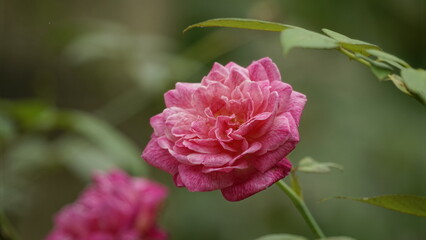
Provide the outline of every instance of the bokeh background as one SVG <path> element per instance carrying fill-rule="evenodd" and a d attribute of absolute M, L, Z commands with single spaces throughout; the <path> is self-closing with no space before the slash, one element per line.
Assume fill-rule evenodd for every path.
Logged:
<path fill-rule="evenodd" d="M 328 28 L 352 37 L 377 44 L 385 50 L 406 60 L 414 67 L 426 68 L 426 2 L 422 0 L 368 0 L 350 1 L 328 0 L 306 1 L 272 0 L 218 0 L 214 1 L 184 0 L 61 1 L 53 0 L 22 1 L 18 0 L 2 0 L 0 4 L 0 172 L 0 206 L 3 214 L 23 240 L 43 239 L 51 228 L 53 215 L 63 206 L 75 200 L 89 180 L 92 171 L 120 167 L 135 175 L 146 176 L 170 186 L 170 195 L 161 214 L 161 225 L 170 233 L 171 239 L 217 240 L 254 239 L 265 234 L 286 232 L 312 237 L 311 233 L 286 196 L 275 186 L 240 202 L 231 203 L 223 199 L 219 192 L 193 193 L 174 187 L 170 176 L 145 164 L 139 157 L 151 134 L 149 118 L 163 110 L 163 93 L 179 81 L 199 82 L 214 62 L 226 63 L 232 60 L 244 66 L 264 56 L 270 56 L 280 67 L 284 81 L 289 82 L 298 91 L 305 93 L 309 99 L 300 126 L 301 142 L 291 156 L 293 162 L 310 155 L 318 160 L 335 162 L 345 166 L 344 171 L 323 175 L 300 174 L 306 200 L 327 235 L 345 235 L 360 239 L 426 239 L 426 219 L 353 202 L 338 200 L 320 201 L 331 196 L 372 196 L 391 193 L 426 195 L 426 110 L 421 104 L 397 90 L 390 82 L 379 83 L 369 70 L 336 52 L 296 49 L 283 57 L 278 33 L 230 29 L 196 29 L 182 35 L 182 30 L 190 24 L 216 17 L 247 17 L 286 23 L 318 31 L 322 28 Z"/>

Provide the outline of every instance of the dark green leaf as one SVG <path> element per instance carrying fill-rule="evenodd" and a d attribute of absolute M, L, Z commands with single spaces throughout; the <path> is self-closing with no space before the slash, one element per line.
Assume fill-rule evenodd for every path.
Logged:
<path fill-rule="evenodd" d="M 11 105 L 11 113 L 13 116 L 24 129 L 30 131 L 47 130 L 55 127 L 56 121 L 56 110 L 55 110 L 46 104 L 38 101 L 20 101 Z"/>
<path fill-rule="evenodd" d="M 406 67 L 409 67 L 408 63 L 407 63 L 403 60 L 395 56 L 380 50 L 376 49 L 368 49 L 367 52 L 372 55 L 377 57 L 380 60 L 385 60 L 393 62 L 396 62 Z"/>
<path fill-rule="evenodd" d="M 285 30 L 281 34 L 281 42 L 284 49 L 285 54 L 293 48 L 298 47 L 304 48 L 323 49 L 332 49 L 338 47 L 338 42 L 335 40 L 324 35 L 304 29 L 300 28 L 293 28 Z"/>
<path fill-rule="evenodd" d="M 426 105 L 426 71 L 422 69 L 417 69 L 419 70 L 408 68 L 406 68 L 401 71 L 402 82 L 403 81 L 406 87 L 409 91 L 411 93 L 421 102 L 425 105 Z"/>
<path fill-rule="evenodd" d="M 374 197 L 368 198 L 369 197 L 360 198 L 349 197 L 339 196 L 334 198 L 340 199 L 351 200 L 362 202 L 381 207 L 400 212 L 414 215 L 419 216 L 426 217 L 426 197 L 421 196 L 409 195 L 385 195 L 381 196 Z"/>
<path fill-rule="evenodd" d="M 289 234 L 269 234 L 256 239 L 254 240 L 306 240 L 308 239 L 302 236 L 295 235 Z"/>
<path fill-rule="evenodd" d="M 266 21 L 257 20 L 251 19 L 227 18 L 220 18 L 216 19 L 213 19 L 194 24 L 186 28 L 183 32 L 190 30 L 197 27 L 221 27 L 236 28 L 256 30 L 271 31 L 275 31 L 279 32 L 292 27 L 292 26 L 283 24 Z"/>
<path fill-rule="evenodd" d="M 329 162 L 318 162 L 313 159 L 314 158 L 308 157 L 306 157 L 301 160 L 300 161 L 297 167 L 297 171 L 312 173 L 326 173 L 331 171 L 331 168 L 335 168 L 341 170 L 344 168 L 340 165 L 335 163 Z"/>

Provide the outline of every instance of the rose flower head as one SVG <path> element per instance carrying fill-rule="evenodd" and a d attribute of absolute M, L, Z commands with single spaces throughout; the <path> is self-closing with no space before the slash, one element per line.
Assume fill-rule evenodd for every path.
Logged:
<path fill-rule="evenodd" d="M 166 188 L 158 184 L 142 178 L 131 178 L 123 172 L 115 169 L 114 171 L 105 174 L 95 174 L 93 184 L 87 188 L 76 202 L 63 208 L 55 218 L 55 227 L 45 240 L 162 240 L 166 239 L 166 233 L 159 229 L 156 225 L 156 217 L 158 209 L 165 198 L 167 194 Z"/>
<path fill-rule="evenodd" d="M 176 88 L 164 94 L 166 109 L 161 113 L 151 118 L 150 122 L 154 130 L 152 137 L 141 155 L 148 163 L 173 175 L 175 184 L 179 187 L 185 187 L 190 191 L 205 191 L 220 190 L 225 198 L 230 201 L 239 201 L 265 189 L 287 175 L 291 169 L 291 164 L 286 157 L 295 147 L 299 140 L 298 125 L 306 100 L 306 96 L 293 90 L 289 84 L 282 82 L 278 68 L 269 57 L 252 62 L 246 69 L 232 62 L 225 66 L 215 63 L 208 75 L 204 77 L 200 83 L 177 83 Z"/>

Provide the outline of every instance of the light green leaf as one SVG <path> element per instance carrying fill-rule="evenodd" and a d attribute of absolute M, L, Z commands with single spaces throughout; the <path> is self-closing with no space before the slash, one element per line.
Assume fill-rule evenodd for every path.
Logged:
<path fill-rule="evenodd" d="M 335 168 L 341 170 L 344 168 L 340 165 L 335 163 L 329 162 L 318 162 L 313 159 L 314 158 L 308 157 L 306 157 L 301 160 L 300 161 L 296 169 L 298 171 L 312 173 L 327 173 L 331 171 L 331 168 Z"/>
<path fill-rule="evenodd" d="M 390 79 L 389 76 L 390 75 L 394 72 L 393 71 L 386 68 L 379 67 L 371 64 L 370 69 L 375 76 L 381 81 L 387 80 Z"/>
<path fill-rule="evenodd" d="M 399 75 L 393 74 L 392 74 L 388 76 L 389 78 L 394 84 L 397 88 L 406 94 L 412 96 L 412 95 L 408 90 L 402 79 Z"/>
<path fill-rule="evenodd" d="M 254 240 L 306 240 L 308 239 L 302 236 L 295 235 L 289 234 L 269 234 L 256 239 Z"/>
<path fill-rule="evenodd" d="M 304 29 L 300 28 L 292 28 L 286 30 L 281 33 L 281 42 L 284 49 L 285 54 L 289 52 L 292 48 L 299 47 L 303 48 L 324 49 L 331 49 L 336 48 L 339 46 L 337 41 L 324 35 Z"/>
<path fill-rule="evenodd" d="M 351 200 L 362 202 L 381 207 L 400 212 L 417 216 L 426 217 L 426 197 L 421 196 L 409 195 L 383 195 L 383 196 L 358 198 L 339 196 L 334 198 L 338 199 Z"/>
<path fill-rule="evenodd" d="M 403 81 L 406 87 L 409 91 L 411 93 L 424 105 L 426 105 L 426 71 L 422 69 L 417 69 L 419 70 L 408 68 L 406 68 L 401 71 L 402 82 Z"/>
<path fill-rule="evenodd" d="M 408 63 L 407 63 L 403 60 L 395 56 L 380 50 L 376 49 L 368 49 L 367 52 L 372 55 L 377 57 L 380 60 L 385 60 L 387 61 L 396 62 L 406 67 L 409 67 Z"/>
<path fill-rule="evenodd" d="M 99 147 L 105 152 L 110 154 L 115 157 L 118 165 L 121 166 L 135 174 L 145 174 L 145 165 L 142 159 L 139 157 L 141 153 L 138 147 L 126 137 L 107 123 L 89 115 L 76 112 L 71 113 L 69 118 L 72 124 L 72 129 L 86 138 Z"/>
<path fill-rule="evenodd" d="M 381 81 L 387 80 L 389 79 L 389 75 L 394 73 L 395 71 L 391 66 L 384 62 L 380 62 L 364 55 L 359 53 L 354 53 L 354 58 L 363 60 L 368 63 L 368 66 L 374 75 Z"/>
<path fill-rule="evenodd" d="M 64 137 L 57 142 L 56 150 L 57 150 L 61 160 L 63 164 L 74 172 L 78 176 L 82 179 L 87 181 L 91 178 L 92 174 L 96 171 L 107 171 L 116 168 L 121 168 L 123 167 L 117 159 L 106 152 L 96 147 L 92 144 L 80 138 L 72 137 Z"/>
<path fill-rule="evenodd" d="M 351 51 L 356 53 L 357 52 L 365 55 L 369 55 L 367 51 L 369 49 L 380 49 L 379 47 L 373 44 L 359 40 L 355 39 L 352 39 L 342 34 L 333 31 L 328 29 L 322 29 L 323 32 L 332 38 L 338 41 L 341 46 Z"/>
<path fill-rule="evenodd" d="M 351 44 L 356 45 L 364 45 L 376 48 L 379 48 L 376 45 L 366 42 L 360 40 L 352 39 L 344 35 L 333 31 L 328 29 L 322 29 L 323 32 L 334 39 L 338 41 L 338 42 Z"/>
<path fill-rule="evenodd" d="M 236 28 L 256 30 L 271 31 L 275 31 L 279 32 L 291 27 L 293 26 L 283 24 L 266 21 L 257 20 L 253 19 L 228 18 L 227 18 L 216 18 L 218 19 L 213 19 L 194 24 L 187 27 L 183 32 L 185 32 L 197 27 L 221 27 Z"/>
<path fill-rule="evenodd" d="M 355 53 L 355 57 L 362 59 L 379 68 L 388 69 L 386 70 L 394 71 L 392 67 L 387 64 L 383 62 L 380 62 L 368 57 L 358 53 Z"/>

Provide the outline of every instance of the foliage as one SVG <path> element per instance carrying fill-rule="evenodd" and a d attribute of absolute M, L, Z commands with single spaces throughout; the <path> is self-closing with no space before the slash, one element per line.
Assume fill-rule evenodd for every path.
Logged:
<path fill-rule="evenodd" d="M 54 171 L 60 168 L 66 168 L 85 181 L 89 180 L 94 171 L 105 170 L 113 168 L 122 168 L 134 174 L 146 174 L 146 169 L 143 162 L 139 158 L 140 153 L 134 143 L 107 123 L 83 112 L 60 110 L 38 101 L 0 101 L 0 112 L 3 120 L 9 123 L 2 126 L 4 130 L 0 133 L 1 142 L 3 146 L 1 176 L 5 180 L 0 182 L 1 194 L 12 196 L 8 198 L 0 198 L 0 208 L 19 210 L 17 202 L 27 201 L 30 193 L 29 187 L 32 177 L 42 172 Z"/>
<path fill-rule="evenodd" d="M 357 198 L 351 197 L 346 197 L 340 196 L 335 198 L 339 199 L 352 200 L 361 202 L 381 207 L 396 211 L 403 213 L 424 217 L 426 217 L 426 197 L 411 195 L 382 195 L 384 196 L 370 197 Z"/>
<path fill-rule="evenodd" d="M 297 27 L 278 23 L 262 21 L 251 19 L 223 18 L 209 20 L 192 25 L 185 29 L 184 32 L 196 27 L 226 27 L 268 31 L 282 31 L 281 36 L 281 40 L 285 54 L 295 47 L 318 49 L 336 49 L 350 58 L 359 62 L 367 66 L 379 80 L 392 80 L 396 87 L 406 94 L 414 97 L 424 105 L 426 106 L 426 75 L 424 70 L 420 69 L 417 70 L 412 68 L 404 61 L 395 56 L 383 51 L 376 45 L 362 41 L 350 38 L 342 34 L 327 29 L 323 29 L 325 35 Z"/>

